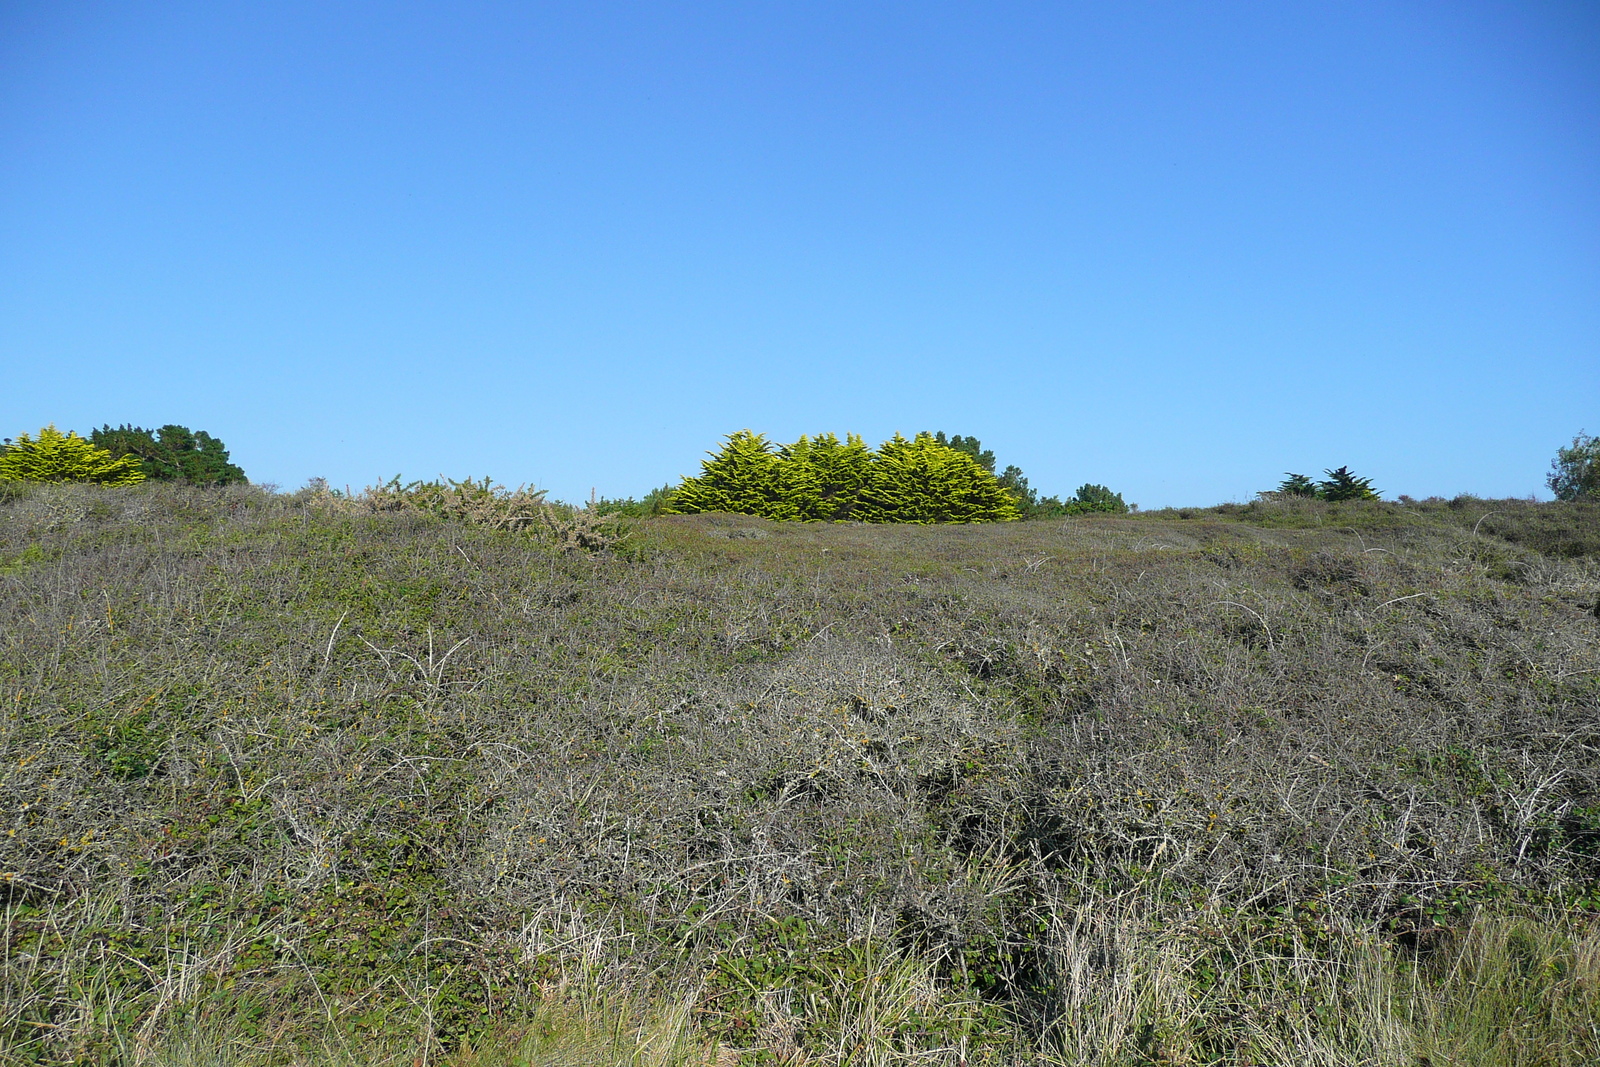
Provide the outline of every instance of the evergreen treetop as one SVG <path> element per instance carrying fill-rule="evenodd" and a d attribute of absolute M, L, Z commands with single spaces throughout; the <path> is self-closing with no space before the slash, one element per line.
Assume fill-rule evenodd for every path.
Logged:
<path fill-rule="evenodd" d="M 703 463 L 700 475 L 684 479 L 667 504 L 668 513 L 736 512 L 780 520 L 946 523 L 1005 521 L 1019 517 L 1012 497 L 968 450 L 939 443 L 933 434 L 922 433 L 910 440 L 898 435 L 874 452 L 859 435 L 848 434 L 843 441 L 831 433 L 808 436 L 775 449 L 763 436 L 744 429 L 728 436 L 722 448 Z"/>
<path fill-rule="evenodd" d="M 1318 483 L 1318 496 L 1322 499 L 1330 501 L 1359 500 L 1373 500 L 1379 498 L 1379 492 L 1371 486 L 1372 479 L 1357 477 L 1345 465 L 1335 470 L 1324 470 L 1327 478 Z"/>
<path fill-rule="evenodd" d="M 204 431 L 193 432 L 184 426 L 169 424 L 153 432 L 142 427 L 123 425 L 115 429 L 107 425 L 91 434 L 91 442 L 117 456 L 136 455 L 147 476 L 155 480 L 184 482 L 192 485 L 213 486 L 248 482 L 243 470 L 232 462 L 223 442 Z"/>
<path fill-rule="evenodd" d="M 117 456 L 70 431 L 64 434 L 52 424 L 40 430 L 37 439 L 23 432 L 0 453 L 0 481 L 83 482 L 111 485 L 126 485 L 138 483 L 146 478 L 137 456 Z"/>

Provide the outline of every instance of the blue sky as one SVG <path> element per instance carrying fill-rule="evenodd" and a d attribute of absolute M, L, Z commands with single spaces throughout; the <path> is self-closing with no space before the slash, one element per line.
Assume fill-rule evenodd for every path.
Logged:
<path fill-rule="evenodd" d="M 1581 429 L 1600 432 L 1600 6 L 1592 3 L 706 3 L 92 3 L 0 2 L 0 432 L 177 422 L 221 436 L 252 478 L 294 488 L 314 475 L 357 487 L 390 476 L 481 475 L 538 485 L 565 499 L 636 494 L 691 472 L 724 433 L 747 426 L 784 441 L 810 431 L 974 433 L 1048 493 L 1100 481 L 1147 507 L 1247 499 L 1283 475 L 1348 464 L 1391 495 L 1539 495 L 1553 452 Z"/>

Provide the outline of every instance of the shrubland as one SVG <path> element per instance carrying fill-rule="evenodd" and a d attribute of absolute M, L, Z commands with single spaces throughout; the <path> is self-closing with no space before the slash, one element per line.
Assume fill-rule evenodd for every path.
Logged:
<path fill-rule="evenodd" d="M 650 518 L 549 507 L 538 494 L 447 480 L 343 495 L 235 487 L 27 485 L 0 490 L 0 869 L 7 909 L 0 980 L 0 1063 L 234 1064 L 1585 1064 L 1600 1062 L 1600 503 L 1439 500 L 1408 504 L 1280 498 L 1216 508 L 956 527 L 785 523 L 725 513 Z"/>

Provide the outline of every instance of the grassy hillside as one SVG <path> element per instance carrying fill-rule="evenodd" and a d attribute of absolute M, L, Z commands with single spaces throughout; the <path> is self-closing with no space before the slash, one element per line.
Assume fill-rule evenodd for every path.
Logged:
<path fill-rule="evenodd" d="M 6 896 L 0 1063 L 535 1063 L 1588 1064 L 1600 1061 L 1600 524 L 1600 506 L 1464 500 L 1405 505 L 1289 503 L 967 528 L 795 525 L 717 514 L 639 521 L 623 543 L 479 526 L 318 496 L 143 486 L 124 489 L 45 487 L 0 502 L 0 870 Z"/>

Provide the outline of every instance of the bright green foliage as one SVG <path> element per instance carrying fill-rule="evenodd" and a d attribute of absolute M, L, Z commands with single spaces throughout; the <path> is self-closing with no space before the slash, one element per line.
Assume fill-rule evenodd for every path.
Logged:
<path fill-rule="evenodd" d="M 1078 489 L 1075 497 L 1064 505 L 1064 513 L 1070 515 L 1092 513 L 1126 513 L 1130 510 L 1120 493 L 1114 493 L 1106 486 L 1094 484 L 1085 484 Z"/>
<path fill-rule="evenodd" d="M 146 477 L 136 456 L 113 457 L 112 453 L 71 432 L 63 434 L 52 424 L 40 430 L 37 439 L 23 432 L 0 453 L 0 481 L 57 482 L 85 482 L 109 485 L 127 485 L 143 481 Z"/>
<path fill-rule="evenodd" d="M 1379 498 L 1379 492 L 1371 487 L 1371 478 L 1361 478 L 1356 476 L 1343 466 L 1335 470 L 1325 470 L 1327 478 L 1319 483 L 1317 497 L 1330 501 L 1359 500 L 1374 500 Z"/>
<path fill-rule="evenodd" d="M 722 450 L 703 463 L 701 475 L 687 479 L 673 493 L 667 509 L 670 513 L 736 512 L 780 520 L 896 522 L 970 522 L 1007 521 L 1018 517 L 1015 499 L 969 451 L 941 443 L 925 432 L 910 441 L 898 435 L 874 453 L 859 435 L 850 434 L 842 441 L 832 433 L 807 436 L 775 450 L 763 436 L 744 430 L 729 436 Z"/>
<path fill-rule="evenodd" d="M 723 448 L 702 464 L 702 473 L 697 477 L 686 478 L 673 495 L 668 513 L 728 512 L 755 515 L 773 519 L 791 519 L 799 517 L 795 503 L 785 495 L 780 459 L 764 436 L 747 429 L 729 435 Z"/>
<path fill-rule="evenodd" d="M 1558 500 L 1569 501 L 1600 498 L 1600 437 L 1593 437 L 1581 432 L 1573 439 L 1571 447 L 1559 449 L 1546 483 Z"/>
<path fill-rule="evenodd" d="M 898 434 L 879 448 L 868 482 L 856 506 L 855 517 L 868 522 L 953 523 L 1011 521 L 1020 517 L 1013 497 L 970 453 L 940 444 L 932 434 L 920 433 L 910 441 Z"/>
<path fill-rule="evenodd" d="M 794 502 L 799 518 L 806 520 L 841 521 L 851 519 L 859 496 L 869 480 L 875 457 L 860 435 L 848 434 L 842 443 L 835 434 L 825 433 L 813 438 L 803 435 L 796 443 L 780 448 L 783 492 Z"/>
<path fill-rule="evenodd" d="M 1314 498 L 1319 495 L 1317 483 L 1306 475 L 1286 471 L 1287 477 L 1278 487 L 1276 491 L 1287 496 Z"/>
<path fill-rule="evenodd" d="M 229 454 L 222 441 L 203 431 L 194 432 L 180 425 L 167 425 L 154 432 L 140 427 L 124 425 L 114 429 L 107 425 L 92 433 L 90 439 L 96 446 L 109 450 L 113 456 L 133 455 L 137 457 L 146 476 L 154 480 L 184 482 L 192 485 L 215 486 L 248 482 L 242 469 L 230 462 Z"/>

